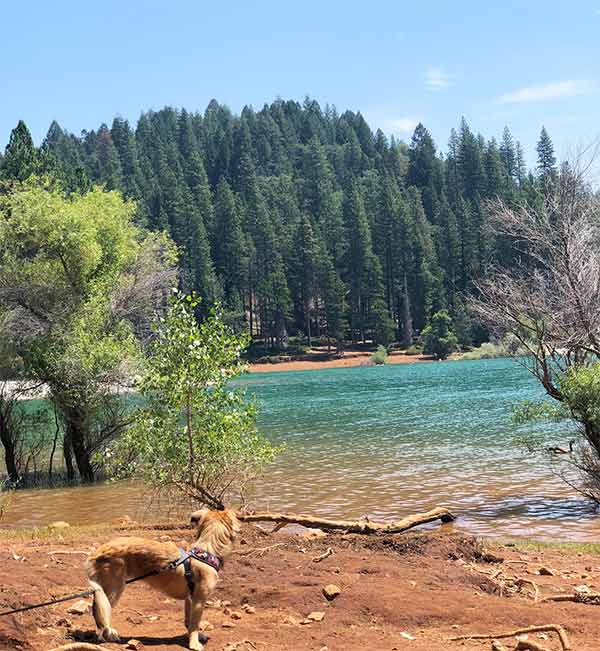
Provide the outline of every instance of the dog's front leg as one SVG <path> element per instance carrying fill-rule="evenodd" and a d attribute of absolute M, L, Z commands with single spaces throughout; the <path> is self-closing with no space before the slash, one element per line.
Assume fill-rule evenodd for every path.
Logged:
<path fill-rule="evenodd" d="M 189 644 L 189 649 L 193 651 L 204 651 L 204 642 L 208 641 L 206 637 L 200 633 L 199 629 L 206 600 L 208 595 L 203 591 L 197 589 L 194 594 L 191 600 L 186 599 L 186 618 L 188 622 Z"/>

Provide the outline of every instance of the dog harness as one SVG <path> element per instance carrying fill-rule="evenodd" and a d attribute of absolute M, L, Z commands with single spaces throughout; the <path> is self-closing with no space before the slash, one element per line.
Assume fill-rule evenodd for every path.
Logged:
<path fill-rule="evenodd" d="M 191 596 L 194 591 L 194 583 L 190 559 L 194 559 L 210 566 L 218 573 L 223 565 L 223 559 L 209 552 L 193 548 L 188 552 L 181 548 L 179 549 L 180 561 L 183 565 L 186 582 Z"/>

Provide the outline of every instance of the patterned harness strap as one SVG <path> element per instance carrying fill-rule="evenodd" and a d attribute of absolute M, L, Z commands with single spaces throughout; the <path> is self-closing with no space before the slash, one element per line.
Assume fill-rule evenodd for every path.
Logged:
<path fill-rule="evenodd" d="M 219 572 L 223 565 L 223 559 L 206 551 L 193 548 L 188 552 L 180 548 L 180 561 L 182 562 L 184 569 L 184 574 L 190 595 L 192 595 L 194 591 L 194 583 L 191 565 L 191 558 L 208 565 Z"/>

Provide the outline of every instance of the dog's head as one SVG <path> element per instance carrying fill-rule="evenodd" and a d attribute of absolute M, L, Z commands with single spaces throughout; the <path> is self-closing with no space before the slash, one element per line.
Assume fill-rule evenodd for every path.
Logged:
<path fill-rule="evenodd" d="M 240 528 L 240 523 L 234 510 L 230 509 L 226 509 L 219 511 L 204 508 L 191 513 L 191 523 L 196 529 L 198 539 L 205 543 L 211 543 L 219 547 L 223 547 L 228 548 L 233 543 Z M 220 553 L 217 555 L 224 555 Z"/>

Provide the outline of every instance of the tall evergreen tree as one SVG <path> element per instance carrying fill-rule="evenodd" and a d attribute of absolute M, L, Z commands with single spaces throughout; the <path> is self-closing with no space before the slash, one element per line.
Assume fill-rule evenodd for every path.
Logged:
<path fill-rule="evenodd" d="M 19 119 L 18 124 L 12 131 L 1 162 L 0 169 L 0 178 L 21 181 L 40 171 L 40 159 L 38 151 L 35 147 L 30 133 L 24 121 Z"/>

